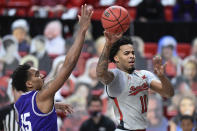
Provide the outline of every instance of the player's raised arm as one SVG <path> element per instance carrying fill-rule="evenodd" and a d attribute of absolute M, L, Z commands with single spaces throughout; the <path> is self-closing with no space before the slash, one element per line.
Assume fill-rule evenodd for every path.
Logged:
<path fill-rule="evenodd" d="M 66 80 L 67 80 L 76 64 L 78 60 L 81 50 L 83 46 L 84 41 L 86 32 L 90 24 L 91 18 L 91 17 L 93 13 L 92 9 L 88 8 L 89 7 L 85 4 L 86 5 L 82 5 L 81 10 L 81 16 L 79 16 L 79 24 L 80 26 L 78 30 L 77 35 L 74 42 L 72 46 L 69 50 L 67 54 L 66 58 L 62 67 L 60 70 L 61 70 L 53 81 L 51 82 L 44 88 L 40 91 L 39 92 L 36 98 L 37 104 L 39 108 L 39 109 L 43 107 L 49 106 L 52 107 L 53 103 L 54 96 L 56 92 L 60 89 Z M 46 108 L 46 111 L 44 108 L 43 112 L 48 112 Z"/>
<path fill-rule="evenodd" d="M 104 33 L 106 40 L 106 42 L 101 55 L 99 58 L 99 59 L 96 70 L 97 76 L 99 80 L 103 83 L 107 85 L 108 84 L 114 79 L 114 76 L 112 72 L 108 71 L 109 56 L 111 47 L 112 47 L 112 44 L 116 42 L 122 35 L 123 34 L 115 35 L 108 33 L 105 31 Z"/>
<path fill-rule="evenodd" d="M 151 89 L 152 89 L 157 92 L 164 97 L 167 97 L 168 98 L 173 96 L 174 94 L 174 89 L 171 83 L 168 79 L 164 74 L 164 67 L 166 66 L 162 65 L 162 60 L 160 56 L 157 56 L 153 58 L 154 72 L 157 75 L 161 82 L 154 80 L 151 82 Z"/>

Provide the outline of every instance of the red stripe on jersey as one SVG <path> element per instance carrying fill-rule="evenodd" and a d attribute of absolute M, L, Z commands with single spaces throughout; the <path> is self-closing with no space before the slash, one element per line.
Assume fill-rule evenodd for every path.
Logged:
<path fill-rule="evenodd" d="M 123 120 L 123 116 L 119 106 L 117 98 L 116 98 L 114 99 L 113 99 L 115 103 L 115 104 L 118 109 L 120 116 L 120 120 Z"/>

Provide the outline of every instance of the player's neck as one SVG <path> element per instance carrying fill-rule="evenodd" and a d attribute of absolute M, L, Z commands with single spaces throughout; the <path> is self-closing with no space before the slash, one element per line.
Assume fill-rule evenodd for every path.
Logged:
<path fill-rule="evenodd" d="M 127 74 L 132 74 L 135 69 L 135 67 L 131 68 L 132 69 L 126 70 L 127 69 L 116 67 L 119 69 L 124 72 L 129 73 Z"/>

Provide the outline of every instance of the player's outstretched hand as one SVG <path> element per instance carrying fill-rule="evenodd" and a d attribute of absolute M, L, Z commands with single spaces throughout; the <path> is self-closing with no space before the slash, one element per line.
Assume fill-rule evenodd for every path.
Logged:
<path fill-rule="evenodd" d="M 163 76 L 164 74 L 165 65 L 166 64 L 162 65 L 162 60 L 161 56 L 158 56 L 158 55 L 153 58 L 153 59 L 154 73 L 159 77 Z"/>
<path fill-rule="evenodd" d="M 93 8 L 92 7 L 87 5 L 87 4 L 83 5 L 81 7 L 81 15 L 82 16 L 78 15 L 80 28 L 84 31 L 88 31 L 87 30 L 90 24 L 92 15 L 93 13 Z"/>
<path fill-rule="evenodd" d="M 66 115 L 73 113 L 73 107 L 72 109 L 71 105 L 63 103 L 64 102 L 56 102 L 55 105 L 56 110 L 58 110 L 62 112 Z"/>
<path fill-rule="evenodd" d="M 112 34 L 108 32 L 104 31 L 104 35 L 106 39 L 106 43 L 107 43 L 111 45 L 121 38 L 123 34 L 124 33 L 116 34 Z"/>

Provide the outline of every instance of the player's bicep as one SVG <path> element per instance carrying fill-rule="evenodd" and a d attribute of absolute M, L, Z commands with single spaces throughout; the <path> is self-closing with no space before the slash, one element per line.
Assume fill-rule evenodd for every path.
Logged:
<path fill-rule="evenodd" d="M 99 77 L 98 79 L 104 84 L 107 85 L 113 81 L 114 77 L 114 76 L 113 72 L 109 71 L 107 71 L 104 75 Z"/>
<path fill-rule="evenodd" d="M 163 89 L 161 88 L 163 88 L 161 82 L 158 80 L 152 80 L 150 84 L 151 89 L 156 92 L 160 94 L 162 94 L 163 90 L 162 92 Z"/>

